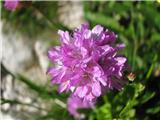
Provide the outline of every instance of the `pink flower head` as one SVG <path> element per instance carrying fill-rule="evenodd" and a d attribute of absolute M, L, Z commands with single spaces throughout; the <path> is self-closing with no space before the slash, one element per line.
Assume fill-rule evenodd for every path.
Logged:
<path fill-rule="evenodd" d="M 67 31 L 58 30 L 58 34 L 60 35 L 60 39 L 61 45 L 51 48 L 48 52 L 48 56 L 51 61 L 56 65 L 48 70 L 48 72 L 52 78 L 52 83 L 59 84 L 59 92 L 68 91 L 72 91 L 74 95 L 85 100 L 90 101 L 94 100 L 102 94 L 102 88 L 110 89 L 114 88 L 120 90 L 126 82 L 123 78 L 123 73 L 126 67 L 126 63 L 127 59 L 123 56 L 117 55 L 118 50 L 125 47 L 124 44 L 115 44 L 117 36 L 115 33 L 104 29 L 101 25 L 96 25 L 91 31 L 88 26 L 88 25 L 84 24 L 79 28 L 77 29 L 71 34 Z"/>
<path fill-rule="evenodd" d="M 82 113 L 80 113 L 79 114 L 78 109 L 90 108 L 94 106 L 94 103 L 87 101 L 82 101 L 84 100 L 76 96 L 72 95 L 68 98 L 67 104 L 68 108 L 67 106 L 69 113 L 70 111 L 70 114 L 74 116 L 74 117 L 80 119 L 82 119 L 86 116 Z"/>
<path fill-rule="evenodd" d="M 13 11 L 17 8 L 19 1 L 20 0 L 5 0 L 5 4 L 4 5 L 6 9 Z"/>

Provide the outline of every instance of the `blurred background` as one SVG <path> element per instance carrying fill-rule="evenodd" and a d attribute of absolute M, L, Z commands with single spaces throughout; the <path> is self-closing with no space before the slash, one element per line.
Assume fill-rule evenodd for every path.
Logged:
<path fill-rule="evenodd" d="M 4 8 L 4 2 L 1 1 L 1 19 L 0 24 L 2 32 L 1 33 L 1 54 L 2 52 L 1 61 L 1 112 L 2 120 L 72 120 L 74 119 L 67 110 L 66 101 L 69 94 L 58 94 L 57 90 L 57 86 L 50 84 L 50 78 L 45 74 L 50 64 L 47 55 L 47 50 L 52 46 L 59 45 L 57 31 L 59 29 L 70 31 L 86 22 L 89 23 L 91 28 L 96 24 L 100 24 L 113 31 L 118 34 L 118 38 L 117 43 L 126 43 L 126 49 L 120 51 L 128 57 L 128 62 L 131 67 L 133 73 L 137 77 L 133 80 L 131 78 L 129 84 L 121 92 L 114 90 L 109 92 L 105 95 L 99 98 L 94 110 L 79 110 L 86 115 L 86 120 L 118 120 L 122 119 L 129 120 L 133 119 L 136 120 L 156 120 L 160 119 L 160 40 L 160 3 L 157 1 L 118 2 L 112 1 L 107 2 L 105 1 L 57 1 L 44 2 L 36 1 L 20 2 L 20 4 L 15 11 L 9 11 Z"/>

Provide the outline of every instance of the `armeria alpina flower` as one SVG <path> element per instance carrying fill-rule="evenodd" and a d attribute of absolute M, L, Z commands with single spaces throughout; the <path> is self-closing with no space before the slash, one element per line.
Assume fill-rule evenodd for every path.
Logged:
<path fill-rule="evenodd" d="M 85 118 L 85 115 L 83 113 L 79 113 L 78 110 L 79 109 L 83 109 L 90 108 L 94 107 L 94 103 L 92 102 L 86 101 L 82 101 L 84 100 L 76 96 L 72 95 L 68 98 L 67 104 L 68 108 L 67 106 L 69 113 L 70 111 L 70 114 L 74 116 L 76 118 L 81 119 Z"/>
<path fill-rule="evenodd" d="M 19 1 L 20 0 L 5 0 L 5 4 L 4 5 L 6 9 L 13 11 L 17 8 Z"/>
<path fill-rule="evenodd" d="M 84 24 L 78 29 L 77 29 L 71 34 L 67 31 L 58 30 L 58 33 L 60 36 L 61 45 L 54 47 L 48 51 L 48 56 L 51 61 L 55 64 L 55 67 L 49 69 L 48 72 L 52 77 L 52 83 L 59 84 L 59 92 L 68 91 L 72 91 L 74 95 L 88 101 L 92 101 L 98 97 L 102 94 L 102 88 L 111 89 L 115 88 L 120 90 L 126 82 L 123 78 L 123 72 L 126 67 L 126 63 L 127 59 L 123 56 L 117 55 L 118 50 L 125 47 L 124 44 L 120 44 L 116 45 L 115 42 L 117 37 L 114 32 L 108 31 L 110 30 L 105 30 L 101 25 L 97 25 L 91 30 L 89 30 L 88 25 Z"/>

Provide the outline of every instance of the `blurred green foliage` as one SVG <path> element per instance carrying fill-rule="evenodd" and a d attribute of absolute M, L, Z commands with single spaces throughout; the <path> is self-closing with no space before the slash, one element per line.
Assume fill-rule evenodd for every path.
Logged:
<path fill-rule="evenodd" d="M 84 8 L 85 19 L 90 23 L 91 27 L 97 24 L 101 24 L 106 27 L 114 31 L 118 34 L 118 42 L 123 42 L 126 44 L 126 48 L 122 51 L 128 58 L 128 62 L 130 65 L 132 70 L 136 75 L 136 79 L 128 85 L 121 91 L 110 91 L 103 96 L 99 98 L 97 103 L 95 109 L 90 110 L 90 112 L 85 112 L 87 117 L 86 119 L 93 120 L 139 120 L 143 120 L 160 119 L 160 60 L 160 3 L 155 1 L 141 2 L 118 2 L 112 1 L 108 2 L 102 1 L 95 1 L 93 2 L 83 2 Z M 60 29 L 68 29 L 62 24 L 57 21 L 57 2 L 33 2 L 30 7 L 26 7 L 11 13 L 12 12 L 7 11 L 2 8 L 2 20 L 10 24 L 18 29 L 23 32 L 31 36 L 35 35 L 39 35 L 46 30 L 54 31 Z M 38 86 L 29 79 L 21 75 L 17 75 L 16 78 L 24 83 L 32 90 L 38 93 L 42 99 L 53 99 L 58 98 L 65 102 L 68 95 L 65 94 L 61 95 L 57 94 L 56 90 L 46 86 Z M 44 116 L 40 116 L 35 118 L 32 117 L 28 120 L 70 120 L 74 119 L 68 113 L 66 108 L 62 108 L 58 106 L 54 106 L 54 109 L 49 111 L 48 115 Z M 2 104 L 9 102 L 17 104 L 19 102 L 3 100 Z"/>

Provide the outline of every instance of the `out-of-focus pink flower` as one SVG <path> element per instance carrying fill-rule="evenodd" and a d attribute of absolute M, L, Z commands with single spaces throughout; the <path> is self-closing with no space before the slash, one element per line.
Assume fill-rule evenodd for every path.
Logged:
<path fill-rule="evenodd" d="M 59 92 L 68 91 L 72 91 L 74 95 L 79 97 L 86 101 L 93 101 L 102 94 L 103 88 L 110 89 L 114 88 L 120 90 L 126 82 L 123 78 L 123 73 L 126 68 L 126 64 L 127 58 L 123 56 L 117 55 L 117 52 L 126 46 L 123 44 L 115 44 L 117 36 L 115 33 L 106 29 L 106 31 L 101 25 L 97 25 L 90 31 L 88 24 L 84 24 L 79 28 L 77 29 L 71 34 L 67 31 L 58 30 L 58 34 L 60 35 L 61 45 L 51 48 L 48 52 L 48 57 L 55 65 L 54 67 L 49 69 L 48 72 L 52 77 L 52 83 L 59 84 Z"/>
<path fill-rule="evenodd" d="M 80 113 L 79 114 L 78 109 L 91 108 L 95 105 L 94 104 L 93 102 L 85 101 L 82 99 L 76 96 L 72 95 L 68 98 L 67 105 L 68 111 L 69 111 L 71 115 L 73 115 L 75 118 L 82 119 L 86 116 L 82 113 Z"/>
<path fill-rule="evenodd" d="M 20 0 L 5 0 L 5 4 L 4 5 L 6 9 L 13 11 L 17 8 L 19 1 Z"/>

